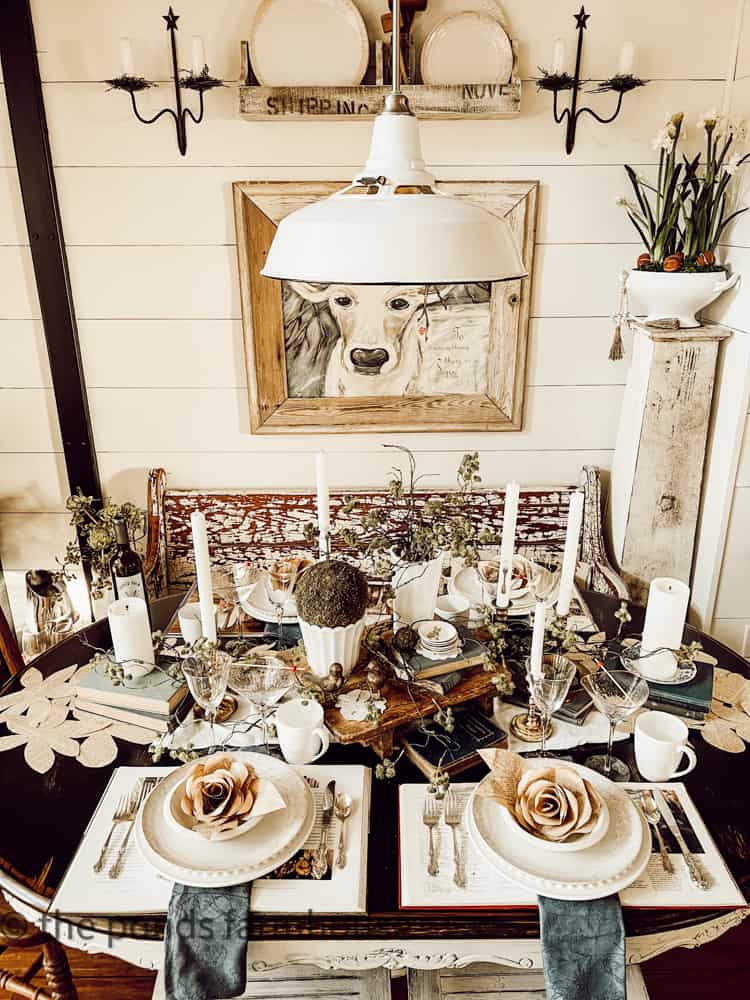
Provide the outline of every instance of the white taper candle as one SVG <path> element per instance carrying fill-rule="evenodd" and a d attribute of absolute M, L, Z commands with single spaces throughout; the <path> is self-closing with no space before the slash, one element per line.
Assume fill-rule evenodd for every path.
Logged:
<path fill-rule="evenodd" d="M 520 483 L 511 480 L 506 486 L 499 568 L 498 583 L 496 603 L 499 608 L 507 608 L 509 604 L 509 598 L 514 550 L 516 528 L 520 491 Z M 507 587 L 503 589 L 504 568 L 508 568 L 508 574 L 506 579 Z"/>
<path fill-rule="evenodd" d="M 217 639 L 215 609 L 214 607 L 210 560 L 206 521 L 201 511 L 194 511 L 191 515 L 191 524 L 198 590 L 201 613 L 201 624 L 204 638 L 215 643 Z"/>
<path fill-rule="evenodd" d="M 633 41 L 624 41 L 620 49 L 618 71 L 619 75 L 630 75 L 633 73 L 635 48 Z"/>
<path fill-rule="evenodd" d="M 554 43 L 553 58 L 553 68 L 552 72 L 557 75 L 561 74 L 564 70 L 565 54 L 565 41 L 561 38 L 557 38 Z"/>
<path fill-rule="evenodd" d="M 529 667 L 532 677 L 541 677 L 542 673 L 542 664 L 546 619 L 546 605 L 544 601 L 537 601 L 535 605 Z"/>
<path fill-rule="evenodd" d="M 317 504 L 318 529 L 319 537 L 319 550 L 321 558 L 325 558 L 328 554 L 329 542 L 328 538 L 330 525 L 329 496 L 329 490 L 327 470 L 327 459 L 326 452 L 316 452 L 315 461 Z"/>
<path fill-rule="evenodd" d="M 579 541 L 583 516 L 584 496 L 583 491 L 577 490 L 571 494 L 563 559 L 561 571 L 557 604 L 557 614 L 563 617 L 568 614 L 572 595 L 578 556 Z"/>
<path fill-rule="evenodd" d="M 130 40 L 125 36 L 120 39 L 120 55 L 123 75 L 133 77 L 135 76 L 133 52 Z"/>
<path fill-rule="evenodd" d="M 201 36 L 194 35 L 192 38 L 192 67 L 194 75 L 201 75 L 205 64 L 205 57 L 203 40 Z"/>

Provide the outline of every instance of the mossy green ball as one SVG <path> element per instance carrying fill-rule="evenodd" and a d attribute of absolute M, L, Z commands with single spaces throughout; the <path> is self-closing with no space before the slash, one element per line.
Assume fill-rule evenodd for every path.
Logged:
<path fill-rule="evenodd" d="M 325 560 L 314 564 L 303 572 L 296 589 L 296 603 L 300 618 L 309 624 L 325 627 L 336 627 L 349 625 L 361 619 L 367 607 L 368 599 L 368 585 L 366 576 L 356 567 L 341 560 Z"/>

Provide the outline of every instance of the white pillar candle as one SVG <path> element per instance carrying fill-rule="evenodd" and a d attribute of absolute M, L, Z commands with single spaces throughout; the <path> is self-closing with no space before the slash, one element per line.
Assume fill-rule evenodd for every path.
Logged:
<path fill-rule="evenodd" d="M 633 41 L 626 41 L 622 43 L 620 51 L 619 58 L 618 73 L 621 75 L 631 75 L 633 72 L 635 48 Z"/>
<path fill-rule="evenodd" d="M 564 552 L 561 571 L 557 605 L 557 612 L 559 616 L 563 617 L 568 615 L 573 590 L 578 554 L 579 541 L 583 516 L 584 496 L 583 491 L 576 491 L 571 494 Z"/>
<path fill-rule="evenodd" d="M 217 638 L 211 574 L 211 570 L 206 521 L 204 515 L 199 511 L 194 511 L 191 515 L 191 524 L 199 598 L 203 636 L 210 641 L 215 643 Z"/>
<path fill-rule="evenodd" d="M 508 608 L 509 600 L 515 537 L 520 490 L 519 482 L 511 481 L 506 486 L 503 520 L 497 594 L 496 603 L 499 608 Z M 502 587 L 504 576 L 503 569 L 508 568 L 507 581 L 507 588 Z"/>
<path fill-rule="evenodd" d="M 542 674 L 542 664 L 546 619 L 546 606 L 544 601 L 536 601 L 533 622 L 533 628 L 530 655 L 530 672 L 532 677 L 539 678 Z"/>
<path fill-rule="evenodd" d="M 192 38 L 192 67 L 194 75 L 201 75 L 205 64 L 205 57 L 203 40 L 201 36 L 194 35 Z"/>
<path fill-rule="evenodd" d="M 126 676 L 133 678 L 146 675 L 152 671 L 155 660 L 147 605 L 143 599 L 138 597 L 128 597 L 113 602 L 107 611 L 115 659 L 121 665 Z"/>
<path fill-rule="evenodd" d="M 321 558 L 325 558 L 328 554 L 329 543 L 328 539 L 330 524 L 329 499 L 329 490 L 327 470 L 327 455 L 323 451 L 316 453 L 315 462 L 319 543 L 319 550 Z"/>
<path fill-rule="evenodd" d="M 670 650 L 677 650 L 682 642 L 683 630 L 689 602 L 690 588 L 684 583 L 675 579 L 663 577 L 653 579 L 650 585 L 641 648 L 642 654 L 651 653 L 658 648 L 664 651 L 644 658 L 639 661 L 639 671 L 655 681 L 671 679 L 677 670 L 677 658 Z"/>
<path fill-rule="evenodd" d="M 565 56 L 565 41 L 561 38 L 557 38 L 554 43 L 553 58 L 553 68 L 552 72 L 557 75 L 561 74 L 564 70 Z"/>
<path fill-rule="evenodd" d="M 123 75 L 134 77 L 135 76 L 133 52 L 130 40 L 126 36 L 120 39 L 120 55 Z"/>

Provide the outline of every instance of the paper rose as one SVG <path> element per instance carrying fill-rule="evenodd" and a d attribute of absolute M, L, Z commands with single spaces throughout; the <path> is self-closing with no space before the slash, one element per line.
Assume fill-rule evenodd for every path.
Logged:
<path fill-rule="evenodd" d="M 518 783 L 513 812 L 518 823 L 529 832 L 548 841 L 562 842 L 573 836 L 590 833 L 596 825 L 601 811 L 601 801 L 598 794 L 588 782 L 572 769 L 563 767 L 525 770 Z"/>
<path fill-rule="evenodd" d="M 248 819 L 255 803 L 257 778 L 255 772 L 251 766 L 228 756 L 222 756 L 194 766 L 188 774 L 181 803 L 182 811 L 198 821 L 192 829 L 208 839 L 235 828 Z"/>

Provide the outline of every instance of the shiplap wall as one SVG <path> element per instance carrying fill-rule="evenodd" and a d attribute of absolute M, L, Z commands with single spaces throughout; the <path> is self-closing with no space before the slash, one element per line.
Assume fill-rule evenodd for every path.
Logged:
<path fill-rule="evenodd" d="M 101 472 L 108 493 L 143 504 L 146 469 L 164 464 L 173 484 L 181 486 L 301 486 L 313 484 L 313 451 L 327 448 L 333 485 L 354 486 L 380 482 L 391 462 L 378 435 L 255 437 L 249 435 L 230 188 L 233 180 L 277 178 L 350 178 L 366 158 L 371 125 L 366 122 L 241 122 L 234 86 L 207 95 L 207 121 L 189 129 L 189 156 L 180 158 L 169 122 L 146 127 L 135 122 L 126 94 L 107 93 L 99 81 L 119 72 L 118 36 L 132 37 L 138 72 L 161 81 L 169 75 L 162 5 L 146 0 L 33 0 L 33 9 L 46 107 Z M 499 434 L 405 434 L 393 438 L 417 451 L 422 470 L 449 484 L 464 449 L 480 449 L 485 480 L 492 485 L 513 477 L 530 484 L 572 481 L 585 461 L 609 467 L 627 366 L 606 361 L 619 268 L 630 264 L 638 250 L 632 230 L 613 200 L 624 189 L 623 161 L 647 167 L 656 160 L 649 142 L 669 112 L 683 108 L 692 124 L 700 110 L 723 102 L 728 62 L 736 47 L 736 0 L 632 0 L 627 4 L 590 0 L 583 75 L 598 79 L 615 72 L 621 40 L 635 40 L 638 72 L 653 82 L 625 99 L 623 113 L 613 126 L 582 119 L 573 156 L 564 155 L 562 130 L 552 123 L 550 96 L 536 93 L 537 66 L 550 64 L 554 37 L 565 36 L 573 60 L 573 7 L 567 0 L 508 0 L 502 6 L 510 32 L 520 43 L 523 113 L 512 121 L 425 123 L 422 132 L 425 156 L 440 178 L 540 179 L 541 183 L 524 431 Z M 0 103 L 0 523 L 0 556 L 16 592 L 22 569 L 48 564 L 67 538 L 64 469 L 4 101 Z M 182 50 L 188 61 L 190 34 L 203 35 L 212 72 L 230 81 L 239 73 L 239 39 L 247 37 L 256 0 L 183 0 L 179 7 Z M 446 12 L 479 4 L 433 0 L 417 31 L 418 40 Z M 384 2 L 357 0 L 374 38 Z M 146 112 L 171 99 L 168 85 L 141 95 Z M 606 111 L 612 96 L 590 98 Z"/>

